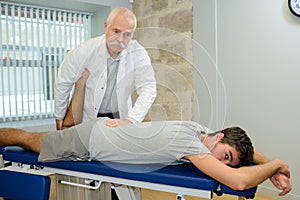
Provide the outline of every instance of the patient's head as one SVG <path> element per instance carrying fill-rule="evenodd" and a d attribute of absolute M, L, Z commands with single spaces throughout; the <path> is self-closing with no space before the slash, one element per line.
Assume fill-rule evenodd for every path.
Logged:
<path fill-rule="evenodd" d="M 253 158 L 254 150 L 251 140 L 248 136 L 244 130 L 238 127 L 230 127 L 232 128 L 227 128 L 220 131 L 224 134 L 224 136 L 221 141 L 221 143 L 228 144 L 231 146 L 235 147 L 235 148 L 239 153 L 240 164 L 241 166 L 248 165 L 252 162 L 253 162 Z"/>
<path fill-rule="evenodd" d="M 215 132 L 217 133 L 209 134 L 209 138 L 215 138 L 215 142 L 216 141 L 210 149 L 213 155 L 222 162 L 233 167 L 249 165 L 253 160 L 254 149 L 252 143 L 250 139 L 244 130 L 238 127 L 231 127 Z M 212 139 L 209 140 L 212 141 Z"/>

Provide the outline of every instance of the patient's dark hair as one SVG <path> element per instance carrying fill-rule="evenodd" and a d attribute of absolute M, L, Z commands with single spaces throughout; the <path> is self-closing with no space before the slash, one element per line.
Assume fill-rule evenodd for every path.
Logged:
<path fill-rule="evenodd" d="M 230 127 L 217 132 L 221 132 L 224 134 L 224 138 L 222 138 L 221 143 L 228 144 L 231 146 L 235 147 L 235 148 L 240 154 L 239 153 L 240 165 L 238 166 L 246 166 L 250 164 L 253 160 L 254 149 L 251 140 L 248 136 L 244 130 L 239 127 Z"/>

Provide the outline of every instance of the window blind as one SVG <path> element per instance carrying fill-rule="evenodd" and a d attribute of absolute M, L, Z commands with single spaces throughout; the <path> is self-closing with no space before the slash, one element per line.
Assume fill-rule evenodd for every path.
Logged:
<path fill-rule="evenodd" d="M 64 58 L 68 50 L 72 49 L 79 44 L 91 37 L 91 14 L 71 11 L 30 6 L 4 2 L 0 2 L 1 6 L 0 43 L 0 122 L 44 118 L 53 117 L 53 92 L 54 82 L 57 76 L 58 67 Z"/>

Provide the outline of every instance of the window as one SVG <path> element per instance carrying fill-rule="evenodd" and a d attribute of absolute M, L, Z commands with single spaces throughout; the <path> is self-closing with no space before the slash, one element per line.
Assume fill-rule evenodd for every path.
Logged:
<path fill-rule="evenodd" d="M 46 8 L 27 6 L 18 4 L 4 3 L 0 2 L 1 6 L 0 41 L 0 122 L 8 121 L 32 119 L 53 117 L 53 88 L 59 66 L 65 56 L 67 51 L 72 49 L 77 45 L 90 38 L 91 28 L 90 29 L 91 19 L 91 14 L 60 10 L 55 10 Z"/>

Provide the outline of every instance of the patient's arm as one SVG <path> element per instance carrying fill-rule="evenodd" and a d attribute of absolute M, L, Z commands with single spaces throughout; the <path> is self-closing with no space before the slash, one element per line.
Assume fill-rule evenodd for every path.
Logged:
<path fill-rule="evenodd" d="M 185 158 L 190 160 L 197 168 L 209 176 L 235 190 L 242 190 L 257 186 L 258 185 L 263 182 L 277 172 L 284 174 L 288 177 L 290 176 L 289 171 L 285 162 L 280 160 L 271 160 L 263 164 L 252 166 L 248 166 L 237 168 L 233 168 L 228 166 L 224 164 L 218 160 L 213 156 L 209 154 L 203 155 L 196 155 L 186 156 Z M 282 193 L 287 194 L 291 189 L 290 185 L 285 188 L 282 188 Z"/>
<path fill-rule="evenodd" d="M 291 188 L 290 178 L 285 175 L 281 173 L 275 173 L 274 175 L 270 177 L 270 180 L 275 187 L 280 190 L 282 190 L 283 191 L 279 193 L 279 196 L 282 196 L 286 194 L 283 188 Z M 267 157 L 260 152 L 256 150 L 254 152 L 254 163 L 258 164 L 262 164 L 268 162 L 269 160 Z M 288 166 L 287 165 L 285 171 L 290 171 Z"/>
<path fill-rule="evenodd" d="M 255 164 L 262 164 L 269 161 L 269 159 L 264 155 L 260 152 L 256 150 L 254 150 L 253 160 Z"/>

